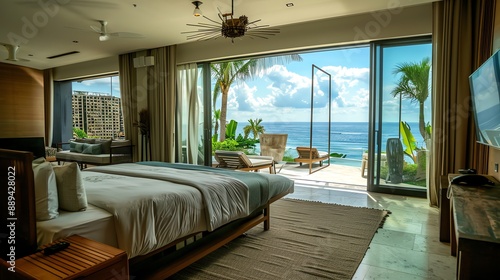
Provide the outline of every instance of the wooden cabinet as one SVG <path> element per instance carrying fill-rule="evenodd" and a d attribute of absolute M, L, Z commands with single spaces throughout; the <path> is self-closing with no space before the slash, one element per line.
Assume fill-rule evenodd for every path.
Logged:
<path fill-rule="evenodd" d="M 61 279 L 129 279 L 128 259 L 126 253 L 122 250 L 100 243 L 75 235 L 72 236 L 64 239 L 62 239 L 70 243 L 69 247 L 59 252 L 49 256 L 46 256 L 41 252 L 16 260 L 15 272 L 2 272 L 6 279 L 42 279 L 46 280 Z"/>
<path fill-rule="evenodd" d="M 495 278 L 494 275 L 500 275 L 500 267 L 497 260 L 500 259 L 500 203 L 500 183 L 490 176 L 489 179 L 497 184 L 493 187 L 487 187 L 467 186 L 451 184 L 450 215 L 450 236 L 452 254 L 457 255 L 457 279 L 490 279 Z M 449 175 L 450 180 L 457 175 Z"/>

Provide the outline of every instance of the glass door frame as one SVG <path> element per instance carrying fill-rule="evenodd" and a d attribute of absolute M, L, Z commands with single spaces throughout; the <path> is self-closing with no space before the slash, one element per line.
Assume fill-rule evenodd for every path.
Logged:
<path fill-rule="evenodd" d="M 386 47 L 412 45 L 432 42 L 431 36 L 416 37 L 403 39 L 394 39 L 372 42 L 370 45 L 370 88 L 369 111 L 368 159 L 367 178 L 367 190 L 372 192 L 385 193 L 417 197 L 427 197 L 427 189 L 404 187 L 397 187 L 389 185 L 383 185 L 380 181 L 380 174 L 382 147 L 382 121 L 383 89 L 384 85 L 382 81 L 383 69 L 383 63 L 384 59 L 382 50 Z"/>

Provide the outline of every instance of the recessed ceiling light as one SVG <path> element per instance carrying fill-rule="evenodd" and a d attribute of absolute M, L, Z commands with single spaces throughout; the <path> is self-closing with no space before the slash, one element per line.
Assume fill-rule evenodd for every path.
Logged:
<path fill-rule="evenodd" d="M 286 7 L 293 7 L 294 5 L 291 1 L 290 3 L 286 3 Z"/>

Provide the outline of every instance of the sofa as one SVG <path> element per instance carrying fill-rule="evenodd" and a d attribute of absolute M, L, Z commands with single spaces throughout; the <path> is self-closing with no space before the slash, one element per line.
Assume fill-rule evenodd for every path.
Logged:
<path fill-rule="evenodd" d="M 58 151 L 56 154 L 56 159 L 59 165 L 62 162 L 77 162 L 82 169 L 88 165 L 105 165 L 121 163 L 132 162 L 132 152 L 133 146 L 129 140 L 124 140 L 98 139 L 88 138 L 86 139 L 73 139 L 66 143 L 62 143 L 58 144 Z"/>

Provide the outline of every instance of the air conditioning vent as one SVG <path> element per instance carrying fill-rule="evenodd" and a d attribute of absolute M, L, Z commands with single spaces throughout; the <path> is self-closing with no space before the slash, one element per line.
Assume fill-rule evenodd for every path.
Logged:
<path fill-rule="evenodd" d="M 73 51 L 65 53 L 64 53 L 48 57 L 46 58 L 48 59 L 52 59 L 61 57 L 70 55 L 80 53 L 79 51 Z"/>

